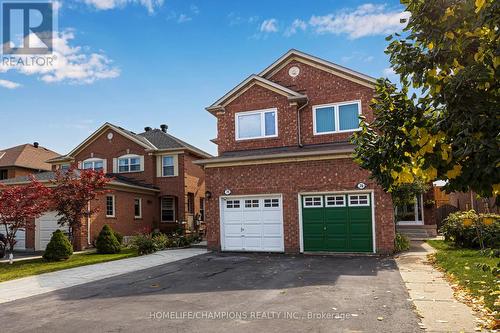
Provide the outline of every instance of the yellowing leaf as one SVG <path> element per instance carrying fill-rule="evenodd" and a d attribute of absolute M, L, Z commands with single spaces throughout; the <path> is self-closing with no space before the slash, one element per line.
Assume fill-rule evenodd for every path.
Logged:
<path fill-rule="evenodd" d="M 475 12 L 477 13 L 481 10 L 484 5 L 486 1 L 484 0 L 476 0 L 475 3 L 476 8 Z"/>
<path fill-rule="evenodd" d="M 436 168 L 432 167 L 427 168 L 429 169 L 424 170 L 424 171 L 426 175 L 429 180 L 433 180 L 436 179 L 437 175 L 437 171 Z"/>
<path fill-rule="evenodd" d="M 495 69 L 500 65 L 500 56 L 495 56 L 493 59 L 493 65 Z"/>
<path fill-rule="evenodd" d="M 429 50 L 432 50 L 434 47 L 433 41 L 432 43 L 431 41 L 428 45 Z"/>
<path fill-rule="evenodd" d="M 445 18 L 450 17 L 448 16 L 452 16 L 454 15 L 454 11 L 452 7 L 448 7 L 445 12 Z"/>
<path fill-rule="evenodd" d="M 449 31 L 450 32 L 446 32 L 445 35 L 448 39 L 454 39 L 454 37 L 455 37 L 453 32 Z"/>
<path fill-rule="evenodd" d="M 447 178 L 449 179 L 453 179 L 457 177 L 461 174 L 462 166 L 457 164 L 450 170 L 446 173 Z"/>

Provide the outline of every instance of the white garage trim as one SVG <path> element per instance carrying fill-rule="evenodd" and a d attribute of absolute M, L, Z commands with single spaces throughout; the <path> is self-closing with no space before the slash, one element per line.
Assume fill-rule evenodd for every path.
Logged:
<path fill-rule="evenodd" d="M 244 207 L 244 200 L 251 198 L 279 198 L 280 202 L 280 215 L 281 237 L 281 246 L 280 250 L 275 252 L 284 252 L 285 247 L 284 242 L 285 237 L 284 232 L 283 210 L 284 205 L 283 198 L 282 194 L 257 194 L 253 195 L 239 195 L 219 196 L 219 215 L 220 219 L 219 228 L 219 233 L 221 248 L 222 251 L 232 251 L 230 250 L 226 250 L 225 234 L 224 221 L 224 216 L 225 200 L 235 200 L 242 199 L 242 202 L 240 203 L 242 210 Z M 263 249 L 259 252 L 274 252 L 276 250 Z M 252 250 L 247 251 L 256 252 L 260 250 Z M 242 249 L 241 251 L 246 251 Z"/>
<path fill-rule="evenodd" d="M 300 253 L 304 253 L 303 228 L 302 205 L 302 196 L 307 195 L 318 195 L 341 194 L 368 193 L 369 193 L 371 198 L 372 222 L 372 252 L 376 254 L 376 234 L 375 211 L 375 203 L 374 190 L 373 189 L 369 190 L 360 190 L 344 191 L 322 192 L 304 192 L 298 193 L 297 199 L 298 205 L 299 227 L 300 252 Z"/>
<path fill-rule="evenodd" d="M 58 219 L 57 214 L 59 213 L 55 211 L 51 211 L 44 214 L 35 220 L 35 251 L 44 251 L 46 247 L 52 236 L 52 233 L 58 229 L 62 230 L 63 232 L 67 232 L 70 228 L 67 226 L 60 226 L 58 223 Z M 43 223 L 43 228 L 41 227 Z"/>

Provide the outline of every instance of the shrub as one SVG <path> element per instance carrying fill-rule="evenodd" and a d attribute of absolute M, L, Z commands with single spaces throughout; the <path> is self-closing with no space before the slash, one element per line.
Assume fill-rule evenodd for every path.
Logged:
<path fill-rule="evenodd" d="M 113 230 L 113 232 L 115 236 L 115 237 L 120 245 L 123 245 L 124 236 L 120 233 L 116 231 Z"/>
<path fill-rule="evenodd" d="M 452 242 L 457 246 L 467 248 L 491 248 L 495 249 L 500 247 L 500 216 L 493 214 L 478 214 L 473 210 L 465 212 L 460 211 L 458 212 L 452 213 L 443 221 L 443 225 L 440 229 L 444 236 L 446 241 Z"/>
<path fill-rule="evenodd" d="M 103 254 L 113 254 L 121 252 L 121 246 L 114 233 L 112 229 L 108 225 L 104 225 L 98 237 L 97 236 L 96 244 L 97 252 Z"/>
<path fill-rule="evenodd" d="M 133 237 L 130 243 L 132 248 L 135 248 L 138 252 L 139 255 L 143 255 L 153 253 L 158 250 L 156 248 L 155 242 L 152 235 L 148 234 L 140 234 Z"/>
<path fill-rule="evenodd" d="M 162 233 L 157 233 L 152 236 L 156 251 L 159 251 L 164 249 L 167 248 L 170 242 L 169 238 L 164 234 Z"/>
<path fill-rule="evenodd" d="M 71 244 L 67 237 L 63 233 L 61 230 L 56 230 L 52 235 L 51 239 L 44 253 L 43 258 L 49 261 L 56 261 L 65 260 L 69 258 L 73 253 L 73 249 Z"/>
<path fill-rule="evenodd" d="M 410 241 L 408 237 L 402 234 L 398 233 L 396 233 L 394 242 L 395 246 L 394 252 L 397 253 L 409 250 L 410 248 Z"/>

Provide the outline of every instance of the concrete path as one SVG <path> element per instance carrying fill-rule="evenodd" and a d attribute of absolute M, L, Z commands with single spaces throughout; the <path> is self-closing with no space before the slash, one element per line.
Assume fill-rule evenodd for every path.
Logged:
<path fill-rule="evenodd" d="M 435 252 L 434 248 L 422 241 L 413 241 L 410 251 L 399 256 L 396 261 L 411 298 L 415 305 L 418 313 L 422 317 L 421 321 L 425 332 L 476 332 L 477 322 L 470 307 L 457 301 L 454 297 L 452 288 L 445 279 L 443 273 L 437 270 L 428 262 L 427 255 Z"/>
<path fill-rule="evenodd" d="M 207 253 L 207 250 L 202 248 L 189 248 L 185 249 L 160 251 L 154 254 L 108 262 L 85 266 L 28 277 L 0 283 L 0 303 L 8 302 L 61 289 L 75 286 L 111 277 L 142 270 Z"/>

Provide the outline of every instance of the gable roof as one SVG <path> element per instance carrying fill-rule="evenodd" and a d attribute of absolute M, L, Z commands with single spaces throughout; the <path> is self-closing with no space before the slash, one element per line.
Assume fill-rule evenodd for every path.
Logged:
<path fill-rule="evenodd" d="M 376 83 L 376 78 L 367 75 L 350 69 L 348 68 L 303 52 L 295 49 L 291 49 L 269 66 L 259 73 L 259 76 L 269 79 L 278 71 L 292 60 L 295 60 L 306 63 L 311 63 L 319 66 L 320 68 L 329 70 L 342 77 L 360 83 L 365 83 L 365 85 L 372 86 Z"/>
<path fill-rule="evenodd" d="M 170 134 L 159 129 L 153 129 L 136 135 L 144 138 L 155 146 L 157 150 L 167 150 L 186 149 L 202 157 L 212 157 L 212 155 L 194 146 L 189 144 L 182 140 L 177 138 Z"/>
<path fill-rule="evenodd" d="M 55 162 L 68 161 L 73 159 L 74 155 L 91 143 L 104 132 L 109 129 L 111 129 L 143 147 L 148 151 L 169 150 L 180 150 L 184 149 L 189 150 L 202 157 L 211 157 L 213 156 L 173 136 L 158 129 L 154 129 L 150 131 L 138 134 L 107 122 L 92 134 L 69 153 L 66 155 L 50 159 L 48 162 Z"/>
<path fill-rule="evenodd" d="M 31 144 L 26 144 L 3 150 L 0 150 L 0 167 L 21 167 L 36 170 L 51 170 L 51 165 L 45 162 L 49 159 L 60 156 L 59 154 L 41 146 L 36 147 Z"/>
<path fill-rule="evenodd" d="M 215 102 L 210 106 L 205 109 L 210 112 L 221 110 L 228 101 L 231 101 L 233 96 L 244 91 L 250 87 L 254 84 L 257 84 L 267 89 L 269 89 L 285 96 L 292 100 L 302 99 L 306 99 L 307 96 L 299 93 L 288 88 L 266 79 L 260 76 L 256 75 L 251 75 L 246 79 Z"/>

